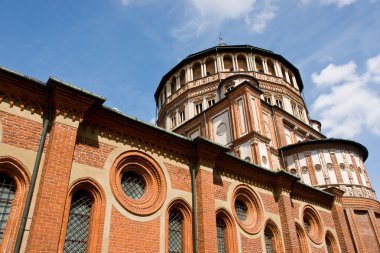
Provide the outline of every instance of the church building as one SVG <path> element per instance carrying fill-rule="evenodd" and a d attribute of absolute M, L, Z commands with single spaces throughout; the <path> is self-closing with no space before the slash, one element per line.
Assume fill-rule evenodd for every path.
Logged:
<path fill-rule="evenodd" d="M 145 123 L 104 105 L 105 98 L 55 78 L 43 82 L 0 66 L 0 252 L 53 253 L 57 252 L 74 253 L 248 253 L 252 252 L 271 253 L 357 252 L 370 253 L 380 252 L 380 204 L 373 189 L 364 164 L 369 154 L 365 146 L 354 141 L 324 136 L 320 122 L 310 118 L 302 93 L 304 86 L 298 69 L 282 56 L 271 51 L 248 45 L 227 45 L 222 43 L 217 46 L 189 55 L 163 76 L 154 95 L 157 112 L 157 127 Z"/>

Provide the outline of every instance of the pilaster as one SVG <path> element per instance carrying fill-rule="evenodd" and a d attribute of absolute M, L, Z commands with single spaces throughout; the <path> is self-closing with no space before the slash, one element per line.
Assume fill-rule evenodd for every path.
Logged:
<path fill-rule="evenodd" d="M 55 79 L 49 79 L 47 86 L 51 94 L 50 99 L 52 118 L 51 128 L 49 132 L 49 140 L 46 147 L 46 158 L 42 170 L 36 205 L 33 216 L 30 234 L 25 252 L 59 252 L 58 246 L 64 213 L 64 208 L 67 195 L 75 145 L 78 127 L 85 111 L 99 98 L 87 93 L 78 90 L 74 87 L 63 83 Z"/>

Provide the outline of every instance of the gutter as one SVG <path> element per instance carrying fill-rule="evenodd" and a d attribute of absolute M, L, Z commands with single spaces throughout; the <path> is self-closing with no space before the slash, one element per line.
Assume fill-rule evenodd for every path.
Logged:
<path fill-rule="evenodd" d="M 191 174 L 191 181 L 192 201 L 192 212 L 193 240 L 193 253 L 198 253 L 198 227 L 197 208 L 196 187 L 196 164 L 195 145 L 193 140 L 192 142 L 192 158 L 190 166 Z"/>
<path fill-rule="evenodd" d="M 46 113 L 44 118 L 43 127 L 39 144 L 38 148 L 35 162 L 31 179 L 26 200 L 25 206 L 23 212 L 21 221 L 20 226 L 15 244 L 14 253 L 19 253 L 23 239 L 24 234 L 30 208 L 35 186 L 41 159 L 48 130 L 50 124 L 49 101 L 49 91 L 47 91 L 46 100 Z"/>

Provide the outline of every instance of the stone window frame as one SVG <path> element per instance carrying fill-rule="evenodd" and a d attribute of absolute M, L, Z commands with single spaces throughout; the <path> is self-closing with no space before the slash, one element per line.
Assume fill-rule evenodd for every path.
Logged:
<path fill-rule="evenodd" d="M 268 229 L 273 234 L 274 246 L 275 247 L 273 252 L 280 253 L 284 253 L 284 249 L 282 243 L 282 238 L 280 230 L 279 231 L 278 227 L 272 219 L 268 219 L 265 223 L 265 224 L 263 228 L 263 232 L 264 244 L 266 247 L 265 236 L 265 231 Z M 267 252 L 266 249 L 265 247 L 265 252 Z"/>
<path fill-rule="evenodd" d="M 243 230 L 249 234 L 257 234 L 262 228 L 264 220 L 264 209 L 259 197 L 249 186 L 243 184 L 239 184 L 241 185 L 236 186 L 232 194 L 231 208 L 234 218 L 238 224 Z M 247 209 L 247 217 L 245 220 L 241 220 L 236 212 L 235 203 L 238 199 L 246 205 Z"/>
<path fill-rule="evenodd" d="M 310 252 L 309 248 L 309 244 L 306 235 L 306 233 L 302 225 L 301 225 L 296 222 L 296 228 L 297 238 L 299 243 L 299 247 L 300 247 L 302 253 L 308 253 Z"/>
<path fill-rule="evenodd" d="M 160 209 L 163 204 L 166 197 L 167 189 L 167 185 L 164 173 L 161 167 L 155 159 L 146 153 L 136 150 L 129 150 L 119 155 L 115 160 L 111 168 L 109 177 L 111 188 L 116 200 L 120 203 L 122 207 L 132 214 L 140 216 L 145 216 L 150 215 Z M 143 195 L 138 199 L 131 199 L 126 195 L 121 186 L 121 177 L 128 171 L 133 171 L 141 176 L 145 182 L 145 190 Z"/>
<path fill-rule="evenodd" d="M 13 251 L 15 244 L 15 235 L 17 235 L 19 226 L 15 224 L 20 224 L 23 210 L 25 205 L 25 201 L 30 183 L 31 176 L 26 166 L 20 161 L 13 157 L 9 156 L 0 156 L 0 173 L 4 174 L 10 178 L 15 185 L 15 191 L 14 198 L 12 202 L 12 206 L 8 218 L 4 233 L 4 237 L 0 246 L 0 251 L 3 252 Z M 19 205 L 18 208 L 13 208 L 17 205 Z"/>
<path fill-rule="evenodd" d="M 169 246 L 168 248 L 169 240 L 169 218 L 170 212 L 174 210 L 178 211 L 182 215 L 183 219 L 183 245 L 182 252 L 185 253 L 191 253 L 192 251 L 192 214 L 190 205 L 184 199 L 180 198 L 176 198 L 170 202 L 166 210 L 165 221 L 166 219 L 165 226 L 165 252 L 169 252 Z"/>
<path fill-rule="evenodd" d="M 65 207 L 62 225 L 59 242 L 58 251 L 60 253 L 64 253 L 64 246 L 66 237 L 66 233 L 72 199 L 75 193 L 79 191 L 83 191 L 87 193 L 92 199 L 91 221 L 89 227 L 89 235 L 87 245 L 87 252 L 101 252 L 101 247 L 103 239 L 102 236 L 104 228 L 103 221 L 105 217 L 105 206 L 106 200 L 105 193 L 101 186 L 92 178 L 87 177 L 85 178 L 80 178 L 74 181 L 69 188 L 68 193 L 66 198 Z"/>
<path fill-rule="evenodd" d="M 225 238 L 227 239 L 225 240 L 227 251 L 225 252 L 237 252 L 237 243 L 236 232 L 235 223 L 232 217 L 228 211 L 224 208 L 220 208 L 218 209 L 217 209 L 215 217 L 216 219 L 220 219 L 225 223 L 226 227 Z"/>
<path fill-rule="evenodd" d="M 309 205 L 307 205 L 303 208 L 302 215 L 302 219 L 303 227 L 306 233 L 310 240 L 314 242 L 316 244 L 320 244 L 323 242 L 324 236 L 324 228 L 322 220 L 319 215 L 315 208 Z M 310 231 L 308 231 L 305 224 L 305 219 L 310 225 Z"/>

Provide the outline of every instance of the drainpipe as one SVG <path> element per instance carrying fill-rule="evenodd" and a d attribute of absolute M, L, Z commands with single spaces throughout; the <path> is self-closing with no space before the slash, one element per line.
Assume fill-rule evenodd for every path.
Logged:
<path fill-rule="evenodd" d="M 22 241 L 25 230 L 27 220 L 34 191 L 38 172 L 45 142 L 48 129 L 49 124 L 50 126 L 49 109 L 49 91 L 47 91 L 46 100 L 46 113 L 44 118 L 43 127 L 39 144 L 38 148 L 35 162 L 28 192 L 25 205 L 22 216 L 22 218 L 15 245 L 13 253 L 19 253 L 20 251 Z"/>
<path fill-rule="evenodd" d="M 192 153 L 191 168 L 191 178 L 192 198 L 192 216 L 193 236 L 193 253 L 198 253 L 198 223 L 197 212 L 196 185 L 196 161 L 195 148 L 194 139 L 192 142 Z"/>

